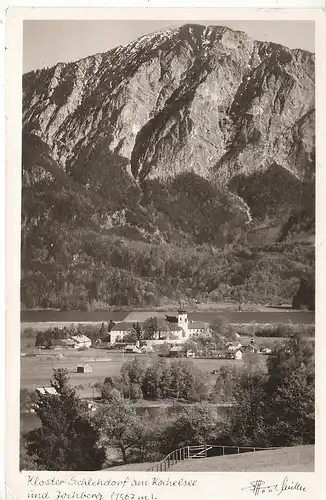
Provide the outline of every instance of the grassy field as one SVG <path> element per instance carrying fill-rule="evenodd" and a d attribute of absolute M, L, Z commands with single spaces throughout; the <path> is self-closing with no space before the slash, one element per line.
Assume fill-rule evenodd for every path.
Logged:
<path fill-rule="evenodd" d="M 70 383 L 75 386 L 79 387 L 80 393 L 83 397 L 92 397 L 93 393 L 92 387 L 94 383 L 103 382 L 105 377 L 111 377 L 119 375 L 121 367 L 125 361 L 134 359 L 134 355 L 119 352 L 96 349 L 89 349 L 86 351 L 69 351 L 64 354 L 60 351 L 39 352 L 33 355 L 21 356 L 21 387 L 24 388 L 34 389 L 38 387 L 48 386 L 53 373 L 53 369 L 62 368 L 67 368 L 70 373 Z M 211 374 L 212 370 L 218 369 L 222 365 L 231 365 L 242 366 L 243 360 L 196 359 L 195 359 L 194 358 L 193 362 L 198 368 L 209 375 L 211 383 L 215 383 L 216 375 Z M 145 366 L 150 364 L 159 359 L 157 355 L 153 354 L 139 354 L 136 358 L 141 360 Z M 88 374 L 76 373 L 77 369 L 77 365 L 89 363 L 92 367 L 92 373 Z M 258 358 L 264 367 L 267 360 L 265 356 L 259 355 Z"/>
<path fill-rule="evenodd" d="M 314 445 L 302 446 L 292 447 L 275 450 L 260 451 L 255 453 L 244 453 L 237 455 L 232 455 L 198 459 L 189 459 L 174 465 L 169 470 L 169 472 L 262 472 L 314 472 Z M 142 464 L 134 464 L 119 466 L 107 469 L 111 471 L 127 471 L 131 470 L 146 471 L 153 464 L 144 463 Z"/>

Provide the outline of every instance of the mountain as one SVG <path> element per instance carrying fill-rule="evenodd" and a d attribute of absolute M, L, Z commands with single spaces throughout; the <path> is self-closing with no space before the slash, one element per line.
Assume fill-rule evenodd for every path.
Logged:
<path fill-rule="evenodd" d="M 280 291 L 282 276 L 273 290 L 258 292 L 262 296 L 290 297 L 300 280 L 295 271 L 306 266 L 306 251 L 311 266 L 311 252 L 306 245 L 300 256 L 293 257 L 291 244 L 309 242 L 314 232 L 315 117 L 314 54 L 297 49 L 291 50 L 280 45 L 252 40 L 244 33 L 217 26 L 186 25 L 144 36 L 127 45 L 71 63 L 28 73 L 23 76 L 23 195 L 22 236 L 23 302 L 30 304 L 62 304 L 62 296 L 78 298 L 76 305 L 94 303 L 135 305 L 160 302 L 190 295 L 215 293 L 220 297 L 247 298 L 255 283 L 253 262 L 267 254 L 266 245 L 289 245 L 294 270 L 286 278 L 292 283 Z M 224 255 L 234 255 L 234 273 L 227 273 Z M 121 298 L 117 289 L 119 284 L 125 289 Z M 103 282 L 104 269 L 111 284 Z M 241 263 L 246 269 L 244 276 L 238 269 Z M 47 287 L 53 283 L 51 301 Z M 218 270 L 218 279 L 213 277 L 213 269 Z M 165 282 L 170 272 L 175 277 Z"/>

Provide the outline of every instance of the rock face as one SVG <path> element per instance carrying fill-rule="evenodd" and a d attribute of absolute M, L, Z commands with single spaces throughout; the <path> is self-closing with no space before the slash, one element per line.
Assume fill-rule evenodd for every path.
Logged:
<path fill-rule="evenodd" d="M 276 44 L 253 41 L 244 33 L 217 26 L 186 25 L 181 27 L 144 36 L 128 45 L 69 64 L 58 64 L 52 68 L 29 73 L 23 76 L 23 129 L 38 136 L 50 148 L 52 157 L 67 174 L 81 167 L 84 157 L 94 153 L 98 144 L 127 160 L 127 170 L 138 182 L 150 178 L 165 180 L 185 172 L 190 171 L 224 186 L 236 176 L 247 175 L 266 170 L 275 163 L 298 179 L 313 175 L 314 167 L 314 108 L 315 104 L 314 55 L 301 50 L 292 50 Z"/>

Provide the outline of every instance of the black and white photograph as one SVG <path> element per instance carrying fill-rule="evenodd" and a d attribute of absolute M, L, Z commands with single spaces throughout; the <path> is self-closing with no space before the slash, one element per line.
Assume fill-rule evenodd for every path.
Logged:
<path fill-rule="evenodd" d="M 148 471 L 173 476 L 173 472 L 315 472 L 315 21 L 303 20 L 185 20 L 136 19 L 86 20 L 27 20 L 23 21 L 22 133 L 21 175 L 20 374 L 20 471 Z"/>

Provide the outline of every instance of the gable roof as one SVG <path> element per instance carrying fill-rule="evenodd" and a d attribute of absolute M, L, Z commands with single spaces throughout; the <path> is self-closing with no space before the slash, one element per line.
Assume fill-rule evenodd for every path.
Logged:
<path fill-rule="evenodd" d="M 129 331 L 133 330 L 133 324 L 135 323 L 129 322 L 119 322 L 121 323 L 116 323 L 111 330 L 111 332 Z"/>
<path fill-rule="evenodd" d="M 80 343 L 87 342 L 91 342 L 91 339 L 88 337 L 84 335 L 77 335 L 75 336 L 71 336 L 71 340 L 72 338 L 75 342 Z"/>
<path fill-rule="evenodd" d="M 181 352 L 186 351 L 186 348 L 184 346 L 180 345 L 177 345 L 173 346 L 170 350 L 170 352 Z"/>
<path fill-rule="evenodd" d="M 247 350 L 251 349 L 257 351 L 259 351 L 260 350 L 258 346 L 254 344 L 250 343 L 251 344 L 244 345 L 241 347 L 241 351 L 242 349 Z"/>
<path fill-rule="evenodd" d="M 128 344 L 130 345 L 125 346 L 125 350 L 132 350 L 138 352 L 140 352 L 140 350 L 138 349 L 136 345 Z"/>

